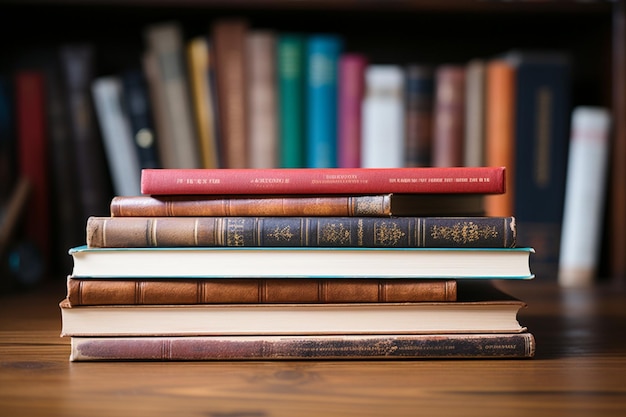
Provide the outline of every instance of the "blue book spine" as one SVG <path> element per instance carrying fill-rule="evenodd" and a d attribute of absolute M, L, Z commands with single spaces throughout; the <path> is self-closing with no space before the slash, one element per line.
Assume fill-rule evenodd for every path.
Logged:
<path fill-rule="evenodd" d="M 534 267 L 540 273 L 555 275 L 558 261 L 560 231 L 563 213 L 569 136 L 569 126 L 571 110 L 570 91 L 571 70 L 569 58 L 564 54 L 528 54 L 520 54 L 516 67 L 517 86 L 516 115 L 515 192 L 515 215 L 519 226 L 518 245 L 530 245 L 540 249 L 534 260 Z"/>
<path fill-rule="evenodd" d="M 307 41 L 307 76 L 306 80 L 307 102 L 307 126 L 306 131 L 307 153 L 306 158 L 307 166 L 311 168 L 331 168 L 337 166 L 337 100 L 338 86 L 337 81 L 339 57 L 342 49 L 342 40 L 339 36 L 328 34 L 321 34 L 317 35 L 310 35 Z"/>

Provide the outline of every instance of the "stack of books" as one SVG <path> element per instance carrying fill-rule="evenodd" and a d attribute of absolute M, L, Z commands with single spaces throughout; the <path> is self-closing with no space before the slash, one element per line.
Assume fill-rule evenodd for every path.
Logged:
<path fill-rule="evenodd" d="M 468 168 L 245 169 L 147 169 L 142 172 L 142 196 L 116 196 L 111 202 L 111 217 L 90 217 L 86 227 L 86 246 L 69 249 L 74 263 L 66 298 L 61 302 L 62 336 L 71 337 L 71 361 L 128 360 L 358 359 L 405 358 L 526 358 L 534 355 L 534 336 L 518 322 L 517 314 L 526 304 L 498 290 L 493 280 L 534 278 L 528 262 L 533 249 L 515 247 L 516 227 L 515 218 L 480 216 L 482 195 L 504 193 L 504 167 L 478 167 Z"/>

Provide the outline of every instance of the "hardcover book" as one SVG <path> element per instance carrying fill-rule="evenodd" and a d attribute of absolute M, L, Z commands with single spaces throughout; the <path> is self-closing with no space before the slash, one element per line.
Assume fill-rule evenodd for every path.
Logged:
<path fill-rule="evenodd" d="M 588 286 L 594 283 L 598 269 L 601 250 L 601 242 L 607 180 L 609 152 L 609 134 L 611 127 L 611 114 L 607 108 L 586 106 L 579 106 L 574 109 L 571 120 L 572 125 L 567 168 L 566 186 L 560 248 L 558 282 L 564 286 Z"/>
<path fill-rule="evenodd" d="M 366 69 L 365 78 L 366 90 L 362 105 L 361 166 L 365 168 L 395 168 L 404 166 L 405 154 L 405 116 L 404 101 L 405 75 L 403 67 L 396 65 L 380 65 L 370 64 Z"/>
<path fill-rule="evenodd" d="M 258 304 L 130 305 L 71 306 L 66 299 L 60 303 L 62 319 L 61 335 L 66 337 L 89 336 L 209 336 L 245 335 L 252 336 L 275 335 L 357 335 L 362 334 L 379 335 L 500 333 L 504 334 L 523 333 L 526 329 L 517 319 L 518 312 L 527 304 L 485 284 L 481 289 L 460 291 L 457 302 L 378 303 Z"/>
<path fill-rule="evenodd" d="M 209 30 L 215 58 L 215 85 L 217 89 L 217 101 L 220 132 L 220 166 L 226 168 L 244 168 L 249 166 L 248 155 L 249 150 L 247 105 L 248 95 L 245 72 L 247 67 L 245 48 L 245 41 L 249 28 L 247 20 L 236 18 L 226 18 L 214 20 Z"/>
<path fill-rule="evenodd" d="M 412 167 L 427 167 L 432 165 L 433 117 L 433 109 L 435 89 L 434 84 L 434 74 L 432 65 L 414 63 L 409 65 L 405 69 L 406 76 L 405 97 L 405 166 Z"/>
<path fill-rule="evenodd" d="M 515 220 L 511 217 L 499 218 L 491 217 L 259 217 L 89 217 L 86 228 L 86 242 L 89 247 L 210 247 L 214 246 L 241 247 L 370 247 L 393 248 L 428 247 L 446 248 L 451 247 L 514 247 L 516 236 Z"/>
<path fill-rule="evenodd" d="M 229 195 L 190 195 L 116 196 L 111 199 L 110 212 L 111 217 L 149 217 L 230 216 L 374 216 L 379 217 L 404 216 L 484 216 L 483 196 L 475 194 L 389 194 L 373 195 Z"/>
<path fill-rule="evenodd" d="M 101 133 L 115 192 L 118 195 L 127 195 L 131 196 L 140 194 L 140 187 L 141 167 L 134 140 L 128 112 L 124 104 L 124 94 L 123 85 L 120 77 L 116 75 L 98 77 L 92 82 L 91 89 L 98 122 Z"/>
<path fill-rule="evenodd" d="M 485 359 L 490 358 L 532 358 L 535 352 L 535 338 L 530 332 L 506 334 L 449 334 L 427 335 L 333 335 L 271 336 L 251 336 L 127 337 L 72 337 L 70 361 L 204 361 L 227 360 L 316 360 L 425 359 L 444 358 L 448 359 L 471 358 Z"/>
<path fill-rule="evenodd" d="M 487 113 L 485 105 L 486 101 L 486 73 L 487 61 L 479 58 L 469 60 L 466 66 L 465 101 L 464 157 L 464 166 L 481 166 L 485 165 L 485 121 Z"/>
<path fill-rule="evenodd" d="M 515 152 L 516 140 L 514 131 L 515 121 L 515 99 L 516 95 L 515 76 L 515 69 L 505 61 L 495 59 L 487 62 L 486 67 L 486 80 L 485 161 L 488 166 L 494 164 L 507 167 L 506 188 L 507 192 L 500 195 L 494 195 L 486 196 L 485 200 L 486 214 L 492 216 L 506 216 L 514 214 L 515 190 Z"/>
<path fill-rule="evenodd" d="M 16 71 L 14 80 L 15 96 L 15 121 L 17 145 L 18 170 L 20 177 L 27 179 L 30 187 L 29 200 L 24 217 L 28 219 L 24 224 L 25 237 L 35 244 L 46 269 L 48 268 L 51 254 L 51 221 L 50 214 L 51 206 L 48 175 L 49 156 L 46 100 L 45 73 L 41 70 L 20 69 Z"/>
<path fill-rule="evenodd" d="M 557 276 L 559 250 L 564 201 L 568 151 L 570 135 L 571 100 L 570 96 L 572 64 L 567 53 L 547 51 L 513 51 L 505 56 L 516 70 L 515 133 L 516 143 L 515 147 L 513 176 L 514 212 L 520 226 L 519 243 L 538 248 L 538 256 L 534 258 L 533 265 L 535 272 L 552 276 Z"/>
<path fill-rule="evenodd" d="M 191 96 L 193 104 L 192 108 L 197 134 L 199 150 L 201 158 L 201 164 L 203 168 L 219 168 L 219 154 L 216 118 L 217 118 L 216 104 L 214 100 L 215 94 L 211 78 L 215 63 L 214 49 L 207 36 L 197 36 L 186 42 L 186 53 L 191 91 Z"/>
<path fill-rule="evenodd" d="M 535 251 L 531 248 L 420 248 L 310 247 L 213 247 L 90 248 L 82 246 L 69 249 L 74 262 L 72 276 L 88 278 L 111 278 L 115 277 L 136 278 L 286 278 L 408 278 L 449 279 L 508 279 L 521 280 L 534 278 L 529 266 L 530 255 Z"/>
<path fill-rule="evenodd" d="M 305 107 L 305 91 L 306 69 L 305 56 L 306 48 L 305 35 L 293 33 L 279 33 L 277 40 L 277 61 L 278 113 L 280 153 L 280 166 L 284 168 L 300 168 L 305 167 L 305 127 L 306 116 Z"/>
<path fill-rule="evenodd" d="M 172 130 L 170 139 L 175 142 L 169 149 L 174 153 L 176 168 L 199 168 L 200 164 L 198 140 L 193 120 L 192 107 L 192 102 L 190 97 L 187 64 L 185 54 L 184 35 L 182 26 L 178 23 L 173 21 L 149 25 L 144 30 L 144 35 L 148 49 L 155 54 L 158 67 L 159 82 L 164 93 L 165 115 Z"/>
<path fill-rule="evenodd" d="M 247 98 L 248 136 L 248 164 L 250 168 L 275 168 L 279 167 L 278 118 L 276 76 L 276 33 L 268 29 L 253 29 L 247 33 L 245 41 L 245 51 L 247 63 L 246 72 L 247 87 L 248 93 Z"/>
<path fill-rule="evenodd" d="M 331 168 L 337 166 L 337 112 L 338 72 L 339 58 L 343 48 L 343 41 L 339 36 L 332 34 L 312 34 L 307 37 L 306 50 L 306 150 L 307 166 L 311 168 Z"/>
<path fill-rule="evenodd" d="M 337 156 L 338 167 L 347 168 L 355 168 L 361 166 L 362 116 L 362 103 L 365 92 L 365 73 L 368 60 L 365 55 L 357 53 L 345 53 L 340 56 L 339 67 L 338 94 L 338 123 Z"/>
<path fill-rule="evenodd" d="M 280 279 L 193 279 L 189 280 L 175 279 L 82 279 L 75 277 L 67 277 L 67 300 L 70 306 L 93 305 L 133 305 L 137 304 L 154 305 L 215 304 L 243 304 L 266 303 L 271 304 L 288 303 L 372 303 L 441 301 L 454 302 L 457 297 L 457 284 L 455 280 L 433 280 L 341 279 L 296 279 L 287 281 Z"/>
<path fill-rule="evenodd" d="M 61 46 L 59 54 L 62 75 L 66 91 L 67 109 L 75 159 L 78 188 L 77 192 L 80 196 L 81 210 L 80 220 L 85 221 L 91 215 L 105 214 L 108 210 L 108 205 L 113 194 L 110 174 L 102 141 L 99 133 L 91 95 L 91 84 L 95 78 L 96 53 L 94 44 L 89 43 L 65 44 Z"/>
<path fill-rule="evenodd" d="M 406 168 L 363 168 L 243 169 L 201 169 L 197 170 L 173 169 L 143 169 L 142 174 L 142 193 L 154 195 L 211 194 L 374 194 L 382 193 L 495 194 L 505 193 L 505 167 L 428 167 Z"/>
<path fill-rule="evenodd" d="M 461 65 L 443 64 L 435 68 L 435 88 L 432 165 L 440 167 L 457 166 L 464 166 L 465 100 L 466 68 Z"/>
<path fill-rule="evenodd" d="M 150 99 L 146 76 L 141 69 L 131 69 L 124 72 L 120 75 L 123 85 L 125 107 L 127 111 L 131 128 L 132 135 L 139 160 L 140 168 L 161 168 L 158 150 L 156 133 L 153 120 L 153 104 Z"/>

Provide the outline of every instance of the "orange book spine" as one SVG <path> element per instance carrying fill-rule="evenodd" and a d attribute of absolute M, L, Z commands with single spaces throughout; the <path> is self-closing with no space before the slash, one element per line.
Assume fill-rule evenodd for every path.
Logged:
<path fill-rule="evenodd" d="M 508 216 L 513 215 L 513 208 L 515 191 L 513 186 L 515 173 L 514 160 L 514 153 L 515 139 L 514 135 L 515 113 L 515 70 L 511 65 L 503 61 L 495 60 L 489 62 L 487 68 L 486 141 L 486 166 L 505 166 L 507 174 L 505 180 L 505 194 L 485 196 L 485 211 L 488 216 Z"/>

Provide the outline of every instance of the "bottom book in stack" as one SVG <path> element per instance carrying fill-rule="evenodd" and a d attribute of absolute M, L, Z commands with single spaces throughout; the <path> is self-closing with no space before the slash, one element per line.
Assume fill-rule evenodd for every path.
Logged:
<path fill-rule="evenodd" d="M 63 325 L 62 336 L 71 337 L 71 361 L 183 360 L 277 360 L 463 358 L 529 358 L 534 355 L 535 342 L 532 334 L 518 322 L 517 314 L 526 304 L 500 291 L 489 281 L 442 279 L 353 279 L 349 278 L 311 279 L 278 278 L 274 279 L 217 279 L 143 278 L 121 279 L 83 278 L 69 276 L 67 297 L 61 303 Z"/>

